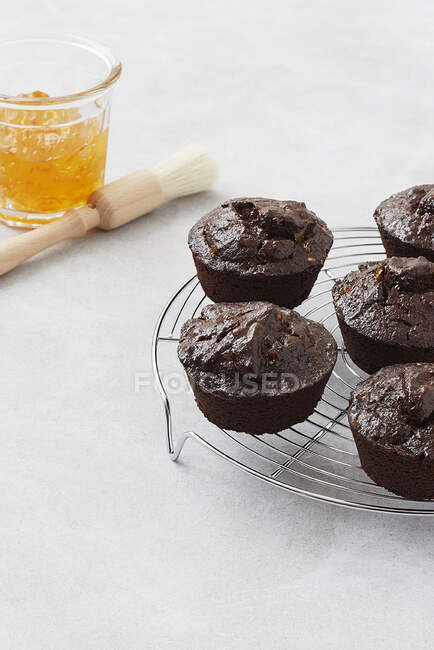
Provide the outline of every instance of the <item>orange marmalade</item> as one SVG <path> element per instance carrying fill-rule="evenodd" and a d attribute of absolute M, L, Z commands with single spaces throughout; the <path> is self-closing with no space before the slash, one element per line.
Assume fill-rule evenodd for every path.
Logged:
<path fill-rule="evenodd" d="M 65 210 L 85 204 L 91 192 L 102 185 L 104 179 L 108 134 L 108 130 L 104 123 L 104 114 L 83 119 L 78 108 L 46 108 L 36 110 L 29 103 L 18 110 L 4 105 L 0 106 L 0 218 L 13 225 L 34 225 L 47 222 L 57 217 Z M 20 97 L 49 97 L 44 93 L 36 91 Z M 2 213 L 2 208 L 6 208 L 7 212 Z"/>

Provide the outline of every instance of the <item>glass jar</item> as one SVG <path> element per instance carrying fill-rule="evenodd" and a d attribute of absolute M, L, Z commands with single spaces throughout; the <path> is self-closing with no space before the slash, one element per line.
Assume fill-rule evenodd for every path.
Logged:
<path fill-rule="evenodd" d="M 121 64 L 107 48 L 81 38 L 47 36 L 0 42 L 0 220 L 11 226 L 30 228 L 58 219 L 67 209 L 84 205 L 92 191 L 103 185 L 104 181 L 112 89 L 121 72 Z"/>

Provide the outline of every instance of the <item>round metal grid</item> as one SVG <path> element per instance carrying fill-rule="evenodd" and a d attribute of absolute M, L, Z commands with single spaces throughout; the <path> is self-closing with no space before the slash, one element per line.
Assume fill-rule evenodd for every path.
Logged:
<path fill-rule="evenodd" d="M 331 288 L 335 280 L 345 275 L 363 261 L 383 259 L 385 254 L 376 228 L 358 228 L 336 229 L 332 249 L 310 295 L 296 311 L 323 324 L 335 337 L 339 349 L 337 363 L 323 395 L 314 412 L 306 421 L 279 433 L 255 436 L 223 430 L 208 422 L 199 411 L 178 359 L 176 350 L 180 327 L 187 318 L 194 317 L 208 300 L 203 293 L 196 276 L 185 282 L 171 298 L 160 315 L 155 329 L 152 347 L 154 376 L 163 401 L 166 419 L 166 433 L 170 458 L 177 460 L 186 440 L 194 439 L 225 460 L 259 478 L 284 489 L 341 506 L 399 514 L 434 515 L 434 501 L 411 501 L 395 495 L 374 484 L 360 467 L 358 454 L 348 425 L 346 412 L 350 393 L 356 384 L 367 375 L 353 363 L 344 348 L 331 297 Z"/>

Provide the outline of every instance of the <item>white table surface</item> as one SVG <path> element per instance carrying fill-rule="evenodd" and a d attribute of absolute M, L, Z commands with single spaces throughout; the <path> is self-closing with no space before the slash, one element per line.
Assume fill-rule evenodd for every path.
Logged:
<path fill-rule="evenodd" d="M 171 464 L 165 451 L 162 406 L 152 388 L 134 391 L 134 374 L 150 372 L 150 341 L 156 316 L 168 296 L 193 269 L 186 243 L 186 231 L 200 215 L 229 196 L 248 194 L 303 200 L 332 226 L 372 223 L 371 214 L 378 201 L 401 188 L 433 181 L 433 44 L 434 6 L 431 2 L 257 1 L 185 2 L 20 0 L 2 8 L 2 35 L 50 31 L 77 33 L 105 41 L 119 51 L 125 67 L 113 107 L 108 175 L 109 179 L 152 164 L 192 139 L 206 143 L 219 161 L 221 176 L 213 192 L 168 205 L 119 231 L 92 235 L 84 241 L 61 245 L 1 279 L 1 355 L 0 648 L 7 650 L 263 649 L 431 648 L 433 627 L 433 526 L 431 520 L 380 515 L 341 509 L 279 491 L 239 471 L 191 443 L 178 466 Z M 2 238 L 15 234 L 1 226 Z"/>

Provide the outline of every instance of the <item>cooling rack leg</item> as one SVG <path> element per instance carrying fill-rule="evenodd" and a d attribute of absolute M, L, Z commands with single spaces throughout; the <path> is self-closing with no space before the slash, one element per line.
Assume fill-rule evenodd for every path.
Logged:
<path fill-rule="evenodd" d="M 168 450 L 171 460 L 175 462 L 178 460 L 186 442 L 190 436 L 189 431 L 183 434 L 174 446 L 172 442 L 172 448 Z"/>

